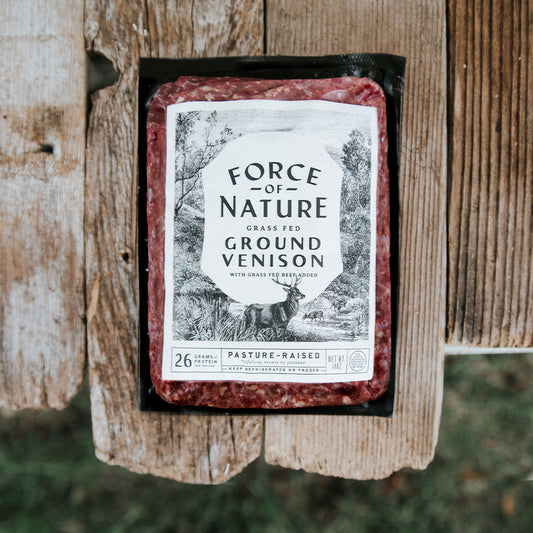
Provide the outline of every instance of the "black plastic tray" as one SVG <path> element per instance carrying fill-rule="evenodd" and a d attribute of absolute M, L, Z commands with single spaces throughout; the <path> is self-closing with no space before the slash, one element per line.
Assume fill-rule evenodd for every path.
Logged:
<path fill-rule="evenodd" d="M 208 414 L 317 414 L 362 415 L 389 417 L 393 415 L 395 383 L 395 361 L 397 318 L 398 257 L 398 179 L 400 156 L 401 111 L 404 81 L 405 58 L 386 54 L 351 54 L 314 57 L 273 56 L 189 59 L 162 59 L 140 58 L 138 97 L 138 231 L 140 318 L 138 389 L 138 408 L 142 411 L 167 411 L 185 414 L 203 415 Z M 378 399 L 361 405 L 300 408 L 278 410 L 264 409 L 222 409 L 198 407 L 184 407 L 167 403 L 156 393 L 150 377 L 149 344 L 147 315 L 148 305 L 148 260 L 146 202 L 147 181 L 146 170 L 146 131 L 148 107 L 152 97 L 162 84 L 172 81 L 183 75 L 252 77 L 274 79 L 309 78 L 327 78 L 343 76 L 367 77 L 377 82 L 383 88 L 387 101 L 388 159 L 390 186 L 391 230 L 392 339 L 392 353 L 389 389 Z"/>

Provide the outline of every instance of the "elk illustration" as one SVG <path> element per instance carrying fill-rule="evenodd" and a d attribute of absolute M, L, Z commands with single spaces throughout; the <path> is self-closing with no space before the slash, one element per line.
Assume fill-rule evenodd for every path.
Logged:
<path fill-rule="evenodd" d="M 324 314 L 322 310 L 315 310 L 308 313 L 307 313 L 303 316 L 303 320 L 307 320 L 308 319 L 312 322 L 318 320 L 323 321 L 324 319 Z"/>
<path fill-rule="evenodd" d="M 282 286 L 287 293 L 286 301 L 269 304 L 252 304 L 246 307 L 244 311 L 245 323 L 247 327 L 254 327 L 256 336 L 260 329 L 272 329 L 276 338 L 280 338 L 279 333 L 283 333 L 281 338 L 285 337 L 287 328 L 290 321 L 297 313 L 299 306 L 299 301 L 306 296 L 297 287 L 300 281 L 298 276 L 292 284 L 281 283 L 277 279 L 273 279 L 274 283 Z"/>

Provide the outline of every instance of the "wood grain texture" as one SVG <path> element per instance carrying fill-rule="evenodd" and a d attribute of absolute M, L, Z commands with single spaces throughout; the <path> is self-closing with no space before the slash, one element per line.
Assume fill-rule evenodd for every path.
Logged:
<path fill-rule="evenodd" d="M 137 245 L 137 86 L 139 57 L 188 57 L 249 54 L 260 53 L 262 46 L 262 3 L 254 0 L 226 1 L 142 2 L 88 0 L 86 4 L 86 20 L 85 35 L 88 48 L 109 58 L 118 70 L 119 78 L 116 84 L 94 94 L 89 124 L 87 156 L 87 209 L 86 214 L 88 326 L 88 345 L 94 441 L 98 458 L 134 470 L 194 483 L 220 483 L 237 473 L 260 454 L 263 427 L 261 417 L 227 416 L 187 416 L 136 411 L 136 376 L 139 345 L 139 307 Z"/>
<path fill-rule="evenodd" d="M 83 234 L 85 118 L 86 109 L 85 54 L 83 39 L 83 0 L 6 0 L 0 8 L 0 53 L 3 73 L 0 82 L 0 185 L 1 195 L 0 218 L 0 405 L 15 408 L 63 408 L 81 386 L 85 361 L 84 238 Z"/>
<path fill-rule="evenodd" d="M 533 346 L 533 148 L 533 0 L 519 0 L 511 2 L 503 0 L 449 0 L 450 59 L 449 64 L 450 149 L 449 214 L 449 234 L 448 343 L 464 345 L 522 347 Z"/>
<path fill-rule="evenodd" d="M 267 4 L 267 53 L 298 55 L 361 52 L 383 52 L 407 56 L 406 85 L 404 96 L 399 193 L 400 219 L 399 244 L 400 264 L 397 318 L 395 411 L 392 418 L 324 416 L 289 416 L 267 417 L 265 424 L 265 454 L 267 462 L 328 475 L 363 479 L 384 477 L 403 467 L 424 468 L 433 456 L 438 434 L 442 394 L 445 325 L 446 223 L 446 123 L 445 2 L 420 0 L 400 2 L 394 0 L 360 1 L 341 0 L 337 2 L 269 0 Z"/>

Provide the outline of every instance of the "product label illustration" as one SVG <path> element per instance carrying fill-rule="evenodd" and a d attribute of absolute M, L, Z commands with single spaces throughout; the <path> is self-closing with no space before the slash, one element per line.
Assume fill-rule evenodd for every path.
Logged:
<path fill-rule="evenodd" d="M 377 163 L 377 120 L 375 108 L 321 101 L 296 101 L 249 100 L 232 102 L 200 102 L 180 103 L 167 107 L 167 154 L 165 230 L 165 300 L 163 378 L 171 380 L 230 380 L 300 382 L 333 382 L 366 380 L 372 377 L 375 309 L 375 219 Z"/>

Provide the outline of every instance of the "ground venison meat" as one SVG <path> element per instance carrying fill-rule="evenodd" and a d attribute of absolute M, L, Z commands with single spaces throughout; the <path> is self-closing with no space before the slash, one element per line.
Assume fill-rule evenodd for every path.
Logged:
<path fill-rule="evenodd" d="M 376 399 L 384 393 L 388 385 L 391 360 L 391 294 L 389 261 L 390 251 L 389 177 L 387 163 L 387 141 L 385 96 L 377 83 L 365 78 L 345 77 L 329 79 L 274 80 L 221 77 L 181 77 L 176 82 L 163 85 L 151 102 L 148 117 L 147 207 L 149 260 L 149 300 L 148 319 L 150 346 L 151 378 L 157 392 L 166 402 L 187 406 L 207 406 L 223 408 L 262 408 L 271 409 L 360 404 Z M 171 104 L 188 101 L 221 101 L 247 99 L 308 100 L 323 100 L 375 107 L 377 111 L 380 143 L 378 177 L 376 271 L 376 306 L 374 376 L 368 381 L 319 384 L 307 383 L 278 383 L 223 381 L 164 381 L 161 377 L 163 342 L 163 322 L 165 291 L 164 284 L 164 245 L 166 138 L 166 108 Z"/>

